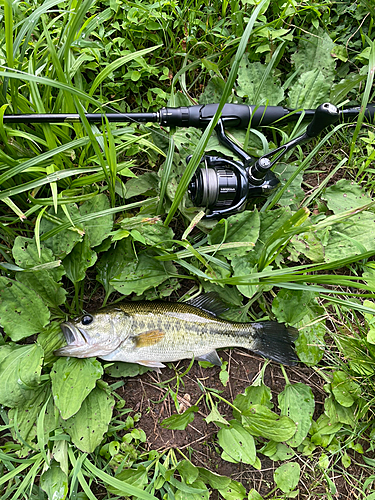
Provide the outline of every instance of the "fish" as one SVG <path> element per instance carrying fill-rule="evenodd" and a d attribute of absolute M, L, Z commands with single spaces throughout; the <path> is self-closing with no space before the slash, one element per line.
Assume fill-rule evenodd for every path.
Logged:
<path fill-rule="evenodd" d="M 134 363 L 158 370 L 165 367 L 165 363 L 186 359 L 208 361 L 215 365 L 222 365 L 216 350 L 231 347 L 241 347 L 285 365 L 294 365 L 299 361 L 293 345 L 298 336 L 298 330 L 275 321 L 265 321 L 249 323 L 229 321 L 219 317 L 228 307 L 209 293 L 186 302 L 141 301 L 116 303 L 91 314 L 86 314 L 72 321 L 63 322 L 61 326 L 67 345 L 55 351 L 56 356 L 68 356 L 80 358 L 98 357 L 105 361 Z"/>

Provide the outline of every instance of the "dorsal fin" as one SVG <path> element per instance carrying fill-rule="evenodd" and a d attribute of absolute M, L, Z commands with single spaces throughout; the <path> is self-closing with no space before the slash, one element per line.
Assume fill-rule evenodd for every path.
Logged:
<path fill-rule="evenodd" d="M 190 305 L 198 308 L 206 312 L 215 316 L 219 316 L 230 308 L 224 303 L 216 292 L 209 292 L 200 295 L 200 296 L 190 299 L 186 303 Z"/>

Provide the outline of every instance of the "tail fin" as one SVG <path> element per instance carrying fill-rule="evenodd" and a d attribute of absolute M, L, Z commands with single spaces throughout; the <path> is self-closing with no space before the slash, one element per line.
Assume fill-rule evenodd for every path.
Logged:
<path fill-rule="evenodd" d="M 299 360 L 295 352 L 293 343 L 298 337 L 298 329 L 291 327 L 287 327 L 286 325 L 273 321 L 268 321 L 266 322 L 260 322 L 252 325 L 256 330 L 255 339 L 255 344 L 252 351 L 282 364 L 291 366 L 297 364 Z"/>

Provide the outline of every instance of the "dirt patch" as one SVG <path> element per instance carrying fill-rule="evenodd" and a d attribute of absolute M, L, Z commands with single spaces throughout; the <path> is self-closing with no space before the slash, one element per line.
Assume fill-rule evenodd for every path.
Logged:
<path fill-rule="evenodd" d="M 172 367 L 163 369 L 161 373 L 149 372 L 137 377 L 127 379 L 125 385 L 118 390 L 120 396 L 125 399 L 127 407 L 142 414 L 137 426 L 145 431 L 147 438 L 147 449 L 162 452 L 174 448 L 177 456 L 182 459 L 187 456 L 194 465 L 208 469 L 219 474 L 228 476 L 242 483 L 248 489 L 254 488 L 264 497 L 274 489 L 273 472 L 283 462 L 275 462 L 260 454 L 262 469 L 258 470 L 249 465 L 229 463 L 221 459 L 221 449 L 217 442 L 216 435 L 219 429 L 214 423 L 207 424 L 205 418 L 210 412 L 204 397 L 199 404 L 199 413 L 195 413 L 195 420 L 184 430 L 174 430 L 164 429 L 160 424 L 165 418 L 177 413 L 176 406 L 168 390 L 168 386 L 176 393 L 176 372 L 183 373 L 189 366 L 189 360 L 183 360 Z M 219 379 L 220 367 L 202 368 L 198 363 L 194 363 L 190 371 L 180 381 L 178 392 L 178 400 L 183 410 L 196 403 L 202 395 L 202 386 L 219 391 L 221 396 L 232 403 L 237 395 L 243 392 L 258 376 L 265 360 L 248 352 L 237 349 L 220 351 L 221 359 L 228 362 L 229 380 L 225 388 Z M 300 493 L 298 499 L 325 497 L 327 483 L 322 471 L 316 470 L 314 457 L 310 458 L 297 455 L 292 459 L 300 463 L 301 469 Z M 291 383 L 303 382 L 312 388 L 315 399 L 314 421 L 322 413 L 326 394 L 323 388 L 323 382 L 313 369 L 301 364 L 295 367 L 286 367 L 286 373 Z M 277 412 L 277 395 L 285 388 L 285 379 L 278 364 L 270 363 L 265 370 L 264 383 L 272 390 L 274 406 Z M 353 489 L 344 478 L 337 474 L 334 480 L 339 496 L 332 497 L 343 499 L 352 498 Z M 219 402 L 217 407 L 221 415 L 228 420 L 233 419 L 232 410 L 225 402 Z M 211 495 L 211 500 L 219 497 Z"/>

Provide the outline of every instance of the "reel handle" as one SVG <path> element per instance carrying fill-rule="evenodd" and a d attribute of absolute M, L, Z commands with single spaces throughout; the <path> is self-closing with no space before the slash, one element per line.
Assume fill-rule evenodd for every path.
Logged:
<path fill-rule="evenodd" d="M 329 103 L 322 103 L 316 110 L 312 120 L 308 126 L 306 130 L 306 134 L 309 138 L 313 138 L 318 136 L 327 126 L 332 125 L 339 121 L 340 117 L 340 113 L 337 107 Z"/>

